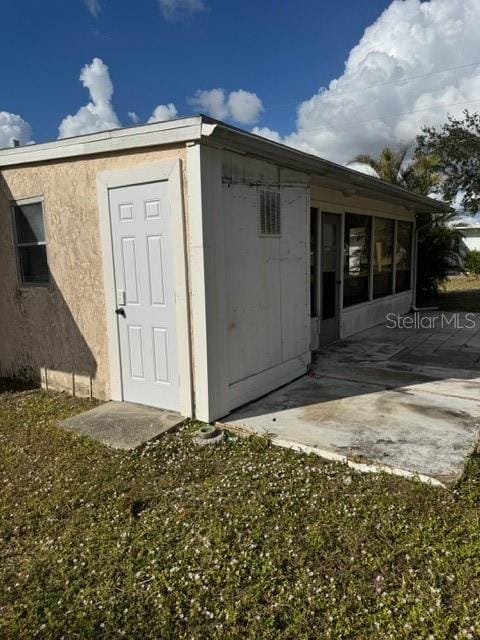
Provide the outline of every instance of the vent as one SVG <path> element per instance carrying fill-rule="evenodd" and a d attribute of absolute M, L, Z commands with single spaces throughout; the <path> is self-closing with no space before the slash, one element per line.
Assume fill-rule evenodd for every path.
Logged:
<path fill-rule="evenodd" d="M 281 223 L 280 200 L 280 192 L 272 190 L 260 189 L 260 201 L 259 205 L 260 213 L 260 235 L 265 236 L 281 236 Z"/>

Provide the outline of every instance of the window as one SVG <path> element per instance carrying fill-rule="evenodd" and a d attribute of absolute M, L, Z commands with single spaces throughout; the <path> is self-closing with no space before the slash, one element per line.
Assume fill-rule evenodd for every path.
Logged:
<path fill-rule="evenodd" d="M 47 259 L 42 202 L 16 205 L 12 207 L 13 213 L 14 231 L 21 284 L 47 284 L 49 280 L 49 272 Z"/>
<path fill-rule="evenodd" d="M 260 222 L 259 229 L 260 235 L 265 236 L 280 236 L 281 232 L 280 196 L 280 192 L 272 190 L 262 189 L 259 195 Z"/>
<path fill-rule="evenodd" d="M 368 301 L 369 297 L 370 253 L 371 218 L 367 216 L 345 213 L 344 258 L 344 279 L 343 302 L 344 307 Z"/>
<path fill-rule="evenodd" d="M 374 271 L 373 280 L 373 298 L 377 298 L 392 294 L 393 280 L 393 255 L 394 233 L 394 221 L 389 219 L 375 218 L 374 234 L 373 261 L 373 267 Z"/>
<path fill-rule="evenodd" d="M 412 233 L 412 224 L 408 222 L 398 221 L 397 226 L 396 266 L 396 293 L 409 290 L 411 286 Z"/>

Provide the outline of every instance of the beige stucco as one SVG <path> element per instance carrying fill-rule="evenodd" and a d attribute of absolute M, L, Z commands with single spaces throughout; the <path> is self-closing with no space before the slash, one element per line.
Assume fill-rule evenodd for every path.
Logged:
<path fill-rule="evenodd" d="M 109 398 L 109 371 L 106 314 L 96 181 L 96 173 L 161 160 L 179 158 L 185 161 L 185 148 L 178 145 L 154 150 L 121 153 L 2 169 L 0 176 L 0 375 L 25 374 L 43 378 L 43 368 L 47 366 L 50 385 L 71 390 L 73 372 L 77 374 L 76 393 L 87 393 L 91 376 L 93 395 L 99 398 Z M 16 260 L 11 226 L 10 201 L 37 196 L 44 198 L 44 216 L 51 281 L 48 287 L 19 286 L 16 269 Z"/>

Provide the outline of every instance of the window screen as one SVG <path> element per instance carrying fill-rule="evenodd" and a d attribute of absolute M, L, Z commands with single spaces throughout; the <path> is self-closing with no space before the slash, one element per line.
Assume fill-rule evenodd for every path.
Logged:
<path fill-rule="evenodd" d="M 260 216 L 259 233 L 263 236 L 280 236 L 281 231 L 280 192 L 268 189 L 261 189 L 259 196 L 259 206 Z"/>
<path fill-rule="evenodd" d="M 393 255 L 394 233 L 394 221 L 382 218 L 375 218 L 373 256 L 374 254 L 373 297 L 376 298 L 392 294 L 393 278 Z"/>
<path fill-rule="evenodd" d="M 345 216 L 344 257 L 344 289 L 343 304 L 345 307 L 367 301 L 369 297 L 370 253 L 371 218 L 367 216 L 348 213 Z"/>
<path fill-rule="evenodd" d="M 46 284 L 49 280 L 49 272 L 47 258 L 42 202 L 22 205 L 14 205 L 13 210 L 15 237 L 20 279 L 22 284 Z"/>
<path fill-rule="evenodd" d="M 412 250 L 412 224 L 408 222 L 398 221 L 397 226 L 396 266 L 396 292 L 408 291 L 411 287 L 411 272 Z"/>

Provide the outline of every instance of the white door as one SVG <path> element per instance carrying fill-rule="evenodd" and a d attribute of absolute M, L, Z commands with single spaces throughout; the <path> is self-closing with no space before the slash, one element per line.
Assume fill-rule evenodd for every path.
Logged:
<path fill-rule="evenodd" d="M 179 381 L 175 311 L 175 299 L 173 265 L 171 243 L 171 217 L 168 195 L 168 181 L 157 182 L 110 189 L 109 194 L 115 278 L 117 308 L 108 311 L 117 313 L 120 348 L 123 400 L 173 410 L 179 410 Z"/>

